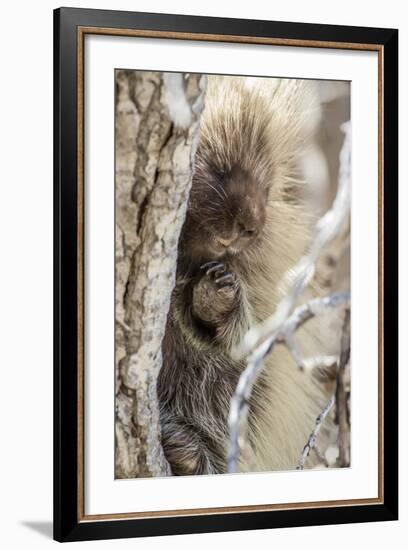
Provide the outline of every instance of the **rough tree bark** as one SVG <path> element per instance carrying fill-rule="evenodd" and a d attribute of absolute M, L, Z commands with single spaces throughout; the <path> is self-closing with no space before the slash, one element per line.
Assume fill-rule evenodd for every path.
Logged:
<path fill-rule="evenodd" d="M 163 453 L 160 438 L 159 411 L 156 392 L 156 381 L 161 365 L 161 343 L 164 332 L 170 297 L 174 284 L 179 233 L 184 220 L 191 180 L 194 156 L 198 139 L 199 123 L 205 91 L 205 77 L 198 75 L 188 75 L 118 70 L 116 74 L 116 275 L 115 313 L 116 325 L 116 417 L 115 421 L 116 439 L 115 477 L 120 478 L 146 477 L 171 474 Z"/>

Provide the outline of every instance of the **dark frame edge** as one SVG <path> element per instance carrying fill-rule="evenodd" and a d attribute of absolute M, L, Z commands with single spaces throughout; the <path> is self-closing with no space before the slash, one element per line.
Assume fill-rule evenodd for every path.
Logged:
<path fill-rule="evenodd" d="M 54 455 L 53 464 L 53 536 L 55 540 L 62 541 L 61 524 L 61 494 L 60 485 L 61 473 L 58 444 L 59 434 L 59 382 L 60 378 L 59 359 L 59 314 L 60 310 L 59 297 L 59 275 L 60 271 L 59 242 L 59 228 L 60 218 L 59 205 L 60 201 L 59 192 L 59 176 L 60 158 L 59 154 L 60 130 L 60 100 L 59 96 L 60 84 L 59 71 L 60 63 L 59 54 L 60 26 L 59 9 L 53 11 L 53 181 L 53 254 L 54 258 L 53 265 L 53 321 L 54 325 L 53 346 L 54 365 L 53 374 L 53 384 L 54 400 L 53 405 L 54 413 L 53 436 L 53 451 Z"/>
<path fill-rule="evenodd" d="M 394 29 L 384 44 L 383 61 L 383 199 L 384 210 L 383 227 L 384 234 L 383 247 L 384 251 L 383 256 L 384 275 L 383 280 L 383 330 L 384 352 L 386 346 L 389 369 L 386 373 L 384 355 L 384 427 L 384 440 L 383 444 L 384 452 L 384 505 L 393 516 L 393 519 L 398 520 L 398 400 L 398 343 L 398 30 Z"/>
<path fill-rule="evenodd" d="M 248 19 L 232 18 L 151 12 L 142 12 L 118 10 L 109 10 L 68 7 L 57 8 L 65 19 L 75 20 L 78 26 L 85 26 L 142 29 L 169 31 L 190 32 L 213 34 L 272 37 L 270 29 L 273 25 L 273 38 L 287 38 L 289 33 L 291 39 L 302 39 L 324 41 L 333 42 L 333 34 L 337 36 L 343 33 L 348 33 L 347 39 L 338 41 L 373 44 L 383 44 L 391 38 L 397 29 L 380 27 L 369 27 L 342 25 Z M 109 21 L 115 18 L 115 22 L 112 26 Z M 245 23 L 246 30 L 242 33 L 242 27 Z M 196 28 L 192 31 L 191 26 Z"/>
<path fill-rule="evenodd" d="M 71 344 L 77 329 L 76 308 L 76 263 L 77 259 L 76 240 L 77 217 L 76 212 L 76 189 L 71 188 L 76 174 L 77 125 L 70 120 L 71 128 L 67 125 L 70 109 L 76 116 L 76 92 L 77 76 L 71 65 L 76 57 L 76 26 L 82 25 L 100 26 L 99 20 L 115 14 L 139 16 L 135 13 L 71 8 L 54 9 L 54 286 L 54 539 L 61 542 L 211 532 L 378 521 L 390 521 L 398 519 L 398 413 L 395 402 L 398 380 L 397 369 L 387 372 L 384 382 L 384 423 L 387 427 L 384 438 L 384 500 L 382 504 L 265 512 L 232 513 L 138 519 L 90 521 L 78 521 L 77 485 L 76 481 L 78 468 L 76 450 L 69 446 L 68 441 L 76 441 L 77 433 L 75 407 L 70 399 L 77 394 L 77 372 L 72 367 L 76 359 L 77 348 Z M 364 31 L 368 43 L 381 43 L 384 47 L 384 181 L 388 181 L 384 189 L 384 262 L 387 268 L 384 278 L 384 293 L 387 297 L 384 307 L 384 338 L 387 342 L 387 354 L 393 346 L 395 357 L 390 359 L 390 364 L 397 365 L 398 315 L 396 307 L 398 296 L 397 230 L 398 126 L 398 31 L 394 29 L 375 29 L 356 27 L 336 27 L 330 26 L 340 33 Z M 215 21 L 220 25 L 224 22 L 235 29 L 245 21 L 239 20 L 145 13 L 139 29 L 146 25 L 146 19 L 152 18 L 151 28 L 171 26 L 184 27 L 194 19 L 198 27 L 202 19 L 204 28 Z M 296 23 L 283 23 L 283 28 L 307 28 L 307 35 L 328 26 Z M 69 305 L 74 299 L 75 307 Z M 123 28 L 120 24 L 111 26 Z"/>
<path fill-rule="evenodd" d="M 60 541 L 64 542 L 121 538 L 132 538 L 216 532 L 225 532 L 297 527 L 307 527 L 319 525 L 326 525 L 392 521 L 396 519 L 395 514 L 382 504 L 372 505 L 325 508 L 318 509 L 314 508 L 298 510 L 284 511 L 219 514 L 200 516 L 189 516 L 174 518 L 157 518 L 138 520 L 138 519 L 80 522 L 73 526 L 71 531 Z M 319 511 L 319 518 L 315 513 Z M 341 518 L 338 517 L 341 509 Z"/>
<path fill-rule="evenodd" d="M 54 29 L 53 43 L 54 123 L 54 188 L 54 353 L 54 425 L 53 429 L 54 447 L 54 504 L 53 508 L 54 524 L 54 539 L 61 542 L 66 540 L 78 523 L 77 504 L 77 474 L 78 468 L 76 452 L 77 432 L 76 420 L 77 416 L 77 374 L 76 365 L 77 343 L 77 317 L 76 313 L 77 293 L 76 267 L 77 261 L 76 230 L 77 232 L 76 193 L 76 148 L 77 144 L 76 133 L 76 25 L 70 14 L 66 14 L 66 9 L 57 9 L 53 11 Z"/>

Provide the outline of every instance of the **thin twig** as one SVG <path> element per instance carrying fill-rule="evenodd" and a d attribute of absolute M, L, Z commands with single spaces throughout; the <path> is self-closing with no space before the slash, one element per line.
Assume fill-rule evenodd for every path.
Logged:
<path fill-rule="evenodd" d="M 316 441 L 313 447 L 313 450 L 315 453 L 320 462 L 327 468 L 329 467 L 329 464 L 327 459 L 322 452 L 316 443 Z"/>
<path fill-rule="evenodd" d="M 248 358 L 246 368 L 241 375 L 234 395 L 231 401 L 229 418 L 230 440 L 228 459 L 228 472 L 237 472 L 239 451 L 244 442 L 249 402 L 253 386 L 263 366 L 264 359 L 272 350 L 276 343 L 285 343 L 293 354 L 293 347 L 291 348 L 291 338 L 295 330 L 308 320 L 326 309 L 348 304 L 350 299 L 349 293 L 341 292 L 328 297 L 315 299 L 297 308 L 284 324 L 257 348 L 253 352 Z M 299 359 L 301 369 L 308 364 Z"/>
<path fill-rule="evenodd" d="M 294 334 L 297 329 L 307 321 L 328 309 L 340 306 L 348 306 L 350 301 L 350 292 L 339 292 L 323 298 L 316 298 L 295 309 L 291 316 L 285 321 L 277 332 L 276 343 L 285 343 L 293 357 L 297 366 L 301 369 L 311 369 L 319 367 L 330 366 L 337 363 L 337 358 L 332 356 L 318 356 L 306 359 L 302 358 L 301 352 L 297 344 Z"/>
<path fill-rule="evenodd" d="M 317 437 L 319 433 L 323 422 L 326 417 L 330 411 L 335 401 L 335 396 L 333 395 L 329 400 L 322 411 L 316 419 L 315 426 L 306 443 L 301 454 L 297 468 L 299 470 L 303 470 L 306 458 L 309 456 L 311 449 L 314 449 L 317 454 L 321 451 L 317 450 L 316 452 L 316 443 Z"/>

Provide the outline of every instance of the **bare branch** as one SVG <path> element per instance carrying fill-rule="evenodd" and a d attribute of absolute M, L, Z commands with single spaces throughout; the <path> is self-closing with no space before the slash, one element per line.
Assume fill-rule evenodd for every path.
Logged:
<path fill-rule="evenodd" d="M 337 234 L 349 216 L 350 204 L 350 187 L 351 128 L 350 121 L 342 126 L 345 136 L 340 156 L 338 190 L 332 206 L 316 225 L 316 231 L 309 250 L 286 278 L 293 280 L 289 290 L 278 305 L 274 314 L 265 321 L 250 329 L 234 351 L 233 356 L 238 359 L 247 356 L 247 366 L 241 375 L 234 395 L 231 401 L 229 420 L 230 442 L 228 457 L 228 472 L 237 472 L 240 448 L 245 444 L 248 411 L 248 405 L 254 384 L 263 368 L 266 355 L 270 353 L 278 342 L 286 344 L 299 367 L 304 369 L 306 365 L 317 364 L 309 359 L 305 364 L 302 360 L 300 352 L 294 339 L 294 332 L 302 324 L 328 307 L 336 307 L 341 304 L 347 304 L 350 298 L 349 293 L 340 293 L 324 298 L 314 300 L 292 311 L 302 292 L 314 274 L 316 262 L 325 247 Z"/>
<path fill-rule="evenodd" d="M 276 342 L 286 344 L 294 359 L 297 366 L 301 369 L 311 369 L 319 367 L 325 367 L 333 365 L 333 363 L 337 364 L 337 359 L 332 356 L 325 357 L 319 356 L 307 359 L 303 359 L 300 351 L 297 345 L 294 334 L 297 329 L 307 321 L 323 312 L 325 309 L 334 308 L 343 305 L 348 305 L 350 300 L 350 293 L 346 292 L 339 292 L 327 297 L 314 299 L 296 309 L 293 313 L 283 324 L 276 334 Z"/>
<path fill-rule="evenodd" d="M 337 362 L 337 382 L 335 395 L 330 399 L 331 405 L 327 410 L 327 405 L 316 421 L 316 426 L 308 440 L 302 452 L 299 462 L 298 469 L 303 469 L 305 461 L 311 450 L 313 449 L 321 463 L 328 467 L 328 460 L 321 452 L 316 443 L 318 433 L 322 422 L 332 407 L 333 403 L 336 402 L 336 416 L 339 427 L 338 439 L 339 455 L 337 461 L 337 466 L 342 467 L 348 467 L 350 464 L 350 425 L 348 395 L 345 382 L 345 370 L 349 362 L 350 354 L 350 312 L 347 307 L 345 314 L 342 333 L 341 344 L 341 351 L 340 356 Z"/>
<path fill-rule="evenodd" d="M 297 468 L 298 470 L 302 470 L 304 468 L 305 460 L 309 455 L 311 450 L 314 449 L 316 453 L 321 455 L 319 448 L 316 452 L 316 441 L 321 428 L 323 422 L 329 413 L 335 401 L 335 396 L 332 396 L 327 403 L 322 411 L 316 419 L 315 426 L 312 432 L 309 437 L 307 442 L 302 451 Z"/>
<path fill-rule="evenodd" d="M 328 468 L 329 467 L 329 463 L 327 459 L 321 451 L 316 442 L 315 441 L 313 448 L 313 450 L 315 453 L 320 462 L 326 467 Z"/>
<path fill-rule="evenodd" d="M 246 425 L 248 410 L 248 405 L 254 383 L 263 367 L 263 361 L 277 343 L 285 343 L 295 358 L 297 365 L 301 368 L 321 367 L 323 364 L 309 360 L 302 360 L 297 349 L 294 345 L 293 335 L 296 329 L 308 320 L 319 314 L 326 309 L 340 306 L 349 303 L 350 297 L 349 293 L 338 293 L 328 297 L 315 299 L 297 308 L 281 327 L 252 352 L 247 361 L 247 366 L 240 378 L 234 395 L 231 401 L 229 420 L 230 438 L 230 446 L 228 458 L 228 472 L 237 472 L 239 450 L 244 447 Z"/>
<path fill-rule="evenodd" d="M 309 250 L 287 276 L 287 280 L 293 280 L 289 290 L 276 308 L 276 312 L 264 322 L 250 329 L 246 334 L 234 353 L 235 358 L 244 357 L 268 338 L 286 320 L 301 294 L 315 272 L 315 263 L 324 248 L 336 235 L 349 215 L 350 205 L 350 173 L 351 167 L 350 163 L 351 151 L 351 126 L 349 121 L 341 126 L 345 134 L 344 142 L 340 155 L 340 164 L 338 188 L 337 194 L 331 207 L 316 225 L 316 231 Z"/>
<path fill-rule="evenodd" d="M 350 311 L 346 310 L 342 334 L 340 360 L 337 375 L 336 400 L 336 417 L 339 428 L 338 440 L 339 448 L 339 456 L 337 462 L 339 467 L 348 467 L 350 464 L 350 425 L 349 402 L 345 379 L 346 375 L 346 369 L 350 359 Z"/>

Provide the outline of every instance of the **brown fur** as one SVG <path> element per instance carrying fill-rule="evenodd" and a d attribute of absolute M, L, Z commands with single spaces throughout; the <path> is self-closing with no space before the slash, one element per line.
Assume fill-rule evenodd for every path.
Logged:
<path fill-rule="evenodd" d="M 298 188 L 301 184 L 297 163 L 298 156 L 312 135 L 319 116 L 317 96 L 312 82 L 291 80 L 209 77 L 205 108 L 202 116 L 200 137 L 187 215 L 180 240 L 177 274 L 163 347 L 163 364 L 158 384 L 164 450 L 175 474 L 225 473 L 228 441 L 227 420 L 231 398 L 245 364 L 232 360 L 229 352 L 249 327 L 271 315 L 282 295 L 282 280 L 301 255 L 307 243 L 310 223 L 299 200 Z M 253 457 L 241 461 L 241 471 L 294 469 L 324 399 L 323 393 L 314 380 L 296 369 L 286 350 L 278 348 L 268 359 L 263 375 L 256 385 L 250 405 L 249 438 Z M 312 351 L 316 339 L 304 331 L 302 344 Z"/>

